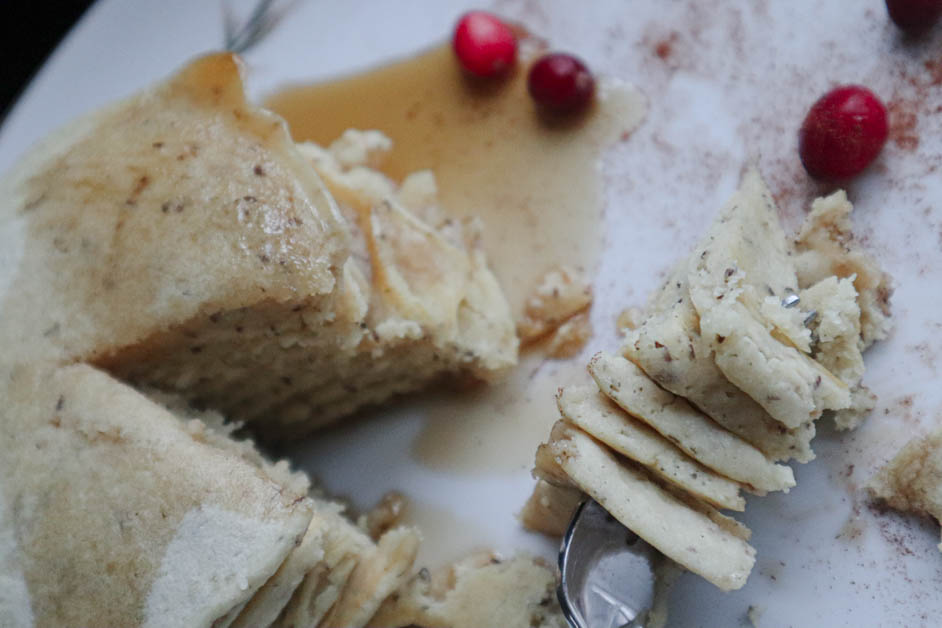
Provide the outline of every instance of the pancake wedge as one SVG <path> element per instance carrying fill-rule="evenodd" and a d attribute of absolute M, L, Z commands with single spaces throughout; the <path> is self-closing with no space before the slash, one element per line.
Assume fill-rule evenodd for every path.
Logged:
<path fill-rule="evenodd" d="M 560 411 L 563 418 L 619 453 L 646 467 L 652 473 L 716 507 L 740 511 L 744 509 L 746 503 L 740 494 L 740 484 L 714 472 L 695 461 L 659 433 L 634 418 L 605 397 L 596 386 L 572 386 L 562 390 L 557 398 Z"/>
<path fill-rule="evenodd" d="M 583 432 L 559 422 L 546 446 L 558 465 L 576 485 L 598 502 L 623 524 L 664 554 L 724 590 L 738 589 L 744 584 L 754 562 L 754 549 L 740 536 L 716 521 L 703 511 L 710 508 L 704 504 L 702 509 L 693 508 L 654 482 L 641 471 L 618 460 L 609 451 Z"/>
<path fill-rule="evenodd" d="M 306 433 L 366 405 L 415 389 L 444 372 L 492 380 L 516 363 L 517 339 L 509 308 L 481 252 L 475 225 L 456 222 L 440 228 L 420 220 L 401 200 L 417 198 L 418 177 L 401 191 L 395 183 L 353 214 L 331 194 L 310 157 L 293 143 L 282 119 L 245 101 L 237 58 L 223 53 L 198 59 L 165 82 L 78 122 L 34 153 L 3 184 L 0 224 L 16 224 L 16 238 L 27 246 L 0 270 L 0 341 L 33 360 L 92 363 L 131 383 L 173 392 L 233 419 L 260 425 L 256 431 L 269 440 Z M 368 170 L 365 164 L 350 165 L 350 149 L 340 146 L 348 169 Z M 370 143 L 375 134 L 354 135 L 347 143 Z"/>
<path fill-rule="evenodd" d="M 305 494 L 282 485 L 271 473 L 193 436 L 174 414 L 106 374 L 83 364 L 51 370 L 3 365 L 0 395 L 5 401 L 0 412 L 0 492 L 5 503 L 2 534 L 15 538 L 16 569 L 26 586 L 25 600 L 37 625 L 178 625 L 207 626 L 246 604 L 275 573 L 305 535 L 314 507 Z"/>
<path fill-rule="evenodd" d="M 646 423 L 693 458 L 718 473 L 748 485 L 761 494 L 768 491 L 787 490 L 795 485 L 793 474 L 789 467 L 772 463 L 760 451 L 726 430 L 692 407 L 684 400 L 660 388 L 632 363 L 620 357 L 599 353 L 590 361 L 589 371 L 598 384 L 601 391 L 626 411 Z"/>
<path fill-rule="evenodd" d="M 621 350 L 624 356 L 634 362 L 662 387 L 686 399 L 719 424 L 756 447 L 773 460 L 787 460 L 793 458 L 802 463 L 814 458 L 810 443 L 816 432 L 811 420 L 793 429 L 789 429 L 771 417 L 764 408 L 726 378 L 714 361 L 712 349 L 700 333 L 700 322 L 687 288 L 686 265 L 681 265 L 674 270 L 654 297 L 646 312 L 647 316 L 637 328 L 628 332 Z"/>
<path fill-rule="evenodd" d="M 691 298 L 700 318 L 700 332 L 714 353 L 717 366 L 731 382 L 748 394 L 774 418 L 791 430 L 819 417 L 824 410 L 839 410 L 850 406 L 849 388 L 808 355 L 810 332 L 800 322 L 805 318 L 790 311 L 782 301 L 798 291 L 798 282 L 792 255 L 781 227 L 770 195 L 756 169 L 751 169 L 745 175 L 739 189 L 722 210 L 688 261 L 688 281 Z"/>

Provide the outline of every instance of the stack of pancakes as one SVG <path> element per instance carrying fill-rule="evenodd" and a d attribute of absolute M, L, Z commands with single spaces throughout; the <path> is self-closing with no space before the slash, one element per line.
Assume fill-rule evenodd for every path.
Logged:
<path fill-rule="evenodd" d="M 375 404 L 447 373 L 491 380 L 516 362 L 517 340 L 509 308 L 478 247 L 476 225 L 436 220 L 434 178 L 421 173 L 396 186 L 368 167 L 384 141 L 370 133 L 351 134 L 329 150 L 294 146 L 282 120 L 245 102 L 237 60 L 227 54 L 199 59 L 163 84 L 74 124 L 40 146 L 4 181 L 0 220 L 0 605 L 2 625 L 361 626 L 409 576 L 418 541 L 415 530 L 399 527 L 373 538 L 345 518 L 342 506 L 311 490 L 304 476 L 262 457 L 251 442 L 232 437 L 241 424 L 260 437 L 276 439 L 302 434 L 368 404 Z"/>
<path fill-rule="evenodd" d="M 527 526 L 557 533 L 583 492 L 591 496 L 624 524 L 669 557 L 727 591 L 743 586 L 754 563 L 754 550 L 747 542 L 750 530 L 719 510 L 743 511 L 742 490 L 758 495 L 795 486 L 792 470 L 778 461 L 813 459 L 810 442 L 815 432 L 814 422 L 827 411 L 841 429 L 854 428 L 873 406 L 874 396 L 860 383 L 864 370 L 862 351 L 889 331 L 888 279 L 854 242 L 848 218 L 852 208 L 842 191 L 816 201 L 797 238 L 789 243 L 778 221 L 776 208 L 759 174 L 752 169 L 689 258 L 678 265 L 653 297 L 640 324 L 629 330 L 620 355 L 597 354 L 587 367 L 597 385 L 562 389 L 557 399 L 562 418 L 536 456 L 537 487 L 522 515 Z"/>

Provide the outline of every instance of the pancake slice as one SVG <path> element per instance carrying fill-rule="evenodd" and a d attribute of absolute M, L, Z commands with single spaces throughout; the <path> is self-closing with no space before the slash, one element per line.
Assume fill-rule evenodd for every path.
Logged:
<path fill-rule="evenodd" d="M 636 420 L 600 393 L 596 386 L 572 386 L 562 390 L 557 398 L 561 415 L 571 423 L 619 453 L 646 467 L 654 474 L 699 498 L 717 507 L 740 511 L 745 508 L 745 501 L 740 494 L 741 485 L 708 469 L 689 457 L 668 440 L 646 425 Z"/>
<path fill-rule="evenodd" d="M 556 426 L 546 447 L 555 459 L 556 464 L 571 478 L 572 482 L 593 498 L 623 524 L 664 554 L 724 590 L 734 590 L 743 586 L 754 562 L 755 550 L 728 524 L 723 526 L 702 511 L 710 508 L 704 504 L 702 510 L 694 509 L 654 482 L 641 471 L 616 458 L 603 446 L 579 430 L 560 422 Z"/>
<path fill-rule="evenodd" d="M 272 625 L 287 605 L 293 594 L 308 573 L 316 568 L 324 558 L 323 541 L 323 519 L 314 516 L 299 545 L 292 551 L 276 573 L 261 587 L 230 625 L 234 628 L 247 628 Z"/>
<path fill-rule="evenodd" d="M 855 240 L 850 217 L 853 208 L 844 191 L 840 190 L 827 197 L 816 199 L 795 241 L 795 263 L 805 305 L 823 314 L 810 324 L 819 339 L 815 357 L 850 387 L 851 405 L 834 413 L 838 429 L 852 429 L 861 423 L 874 407 L 876 398 L 861 382 L 863 371 L 862 353 L 877 340 L 885 338 L 891 329 L 890 311 L 891 279 Z M 840 299 L 833 291 L 814 288 L 833 281 L 834 277 L 840 282 Z M 848 281 L 853 284 L 855 303 L 850 305 Z M 856 320 L 853 315 L 855 309 L 859 314 Z"/>
<path fill-rule="evenodd" d="M 399 527 L 386 532 L 372 549 L 361 558 L 346 584 L 341 597 L 322 621 L 322 626 L 366 626 L 386 598 L 404 584 L 410 575 L 419 544 L 419 536 L 413 528 Z"/>
<path fill-rule="evenodd" d="M 194 438 L 176 415 L 98 370 L 82 365 L 51 369 L 2 365 L 0 395 L 5 401 L 0 412 L 0 486 L 7 504 L 16 504 L 5 518 L 5 525 L 16 534 L 18 559 L 28 590 L 29 603 L 37 625 L 178 625 L 207 626 L 241 608 L 273 576 L 302 539 L 312 515 L 313 504 L 304 494 L 281 485 L 273 475 L 239 457 Z"/>
<path fill-rule="evenodd" d="M 808 421 L 793 429 L 789 429 L 771 417 L 762 406 L 728 380 L 714 362 L 712 349 L 700 334 L 700 321 L 687 289 L 686 264 L 682 264 L 673 271 L 658 292 L 653 296 L 643 321 L 637 328 L 628 332 L 621 349 L 622 355 L 638 365 L 652 379 L 663 388 L 686 399 L 719 424 L 756 447 L 774 461 L 793 459 L 806 463 L 815 457 L 809 444 L 815 433 L 814 423 Z"/>
<path fill-rule="evenodd" d="M 599 353 L 590 361 L 589 370 L 602 392 L 630 414 L 645 422 L 693 458 L 722 475 L 745 484 L 760 493 L 776 490 L 787 490 L 795 484 L 791 468 L 770 462 L 760 451 L 718 425 L 680 398 L 660 388 L 632 363 L 620 357 Z"/>
<path fill-rule="evenodd" d="M 713 307 L 700 315 L 701 328 L 714 353 L 714 360 L 730 381 L 743 390 L 788 428 L 793 429 L 809 421 L 819 418 L 824 410 L 841 410 L 849 407 L 851 402 L 849 387 L 813 359 L 791 346 L 786 346 L 770 334 L 766 326 L 748 313 L 741 303 Z"/>
<path fill-rule="evenodd" d="M 691 298 L 699 316 L 700 332 L 713 352 L 716 365 L 732 383 L 749 395 L 775 419 L 791 430 L 819 417 L 824 410 L 839 410 L 850 406 L 850 394 L 847 386 L 808 355 L 810 348 L 810 332 L 802 323 L 806 316 L 786 306 L 782 301 L 798 292 L 798 282 L 793 260 L 769 194 L 756 169 L 751 169 L 744 177 L 739 189 L 721 211 L 703 240 L 695 249 L 688 262 L 688 281 Z"/>
<path fill-rule="evenodd" d="M 316 516 L 323 520 L 323 560 L 309 572 L 294 593 L 275 625 L 284 627 L 317 626 L 339 602 L 355 570 L 365 556 L 371 553 L 374 544 L 366 534 L 343 516 L 344 506 L 315 495 Z"/>
<path fill-rule="evenodd" d="M 800 287 L 807 288 L 832 275 L 842 279 L 851 278 L 858 295 L 858 305 L 860 309 L 861 351 L 875 342 L 886 337 L 891 327 L 889 298 L 892 294 L 892 282 L 888 274 L 881 270 L 875 259 L 860 246 L 853 233 L 850 216 L 853 210 L 845 191 L 839 190 L 828 196 L 816 199 L 794 243 L 795 251 L 794 262 Z"/>
<path fill-rule="evenodd" d="M 256 434 L 272 440 L 304 434 L 363 407 L 418 388 L 442 374 L 488 380 L 498 378 L 515 364 L 518 344 L 508 305 L 487 265 L 473 224 L 429 224 L 401 202 L 435 203 L 434 194 L 422 196 L 429 177 L 410 177 L 404 189 L 391 182 L 357 215 L 348 215 L 324 184 L 314 163 L 291 139 L 281 118 L 246 102 L 238 60 L 226 53 L 198 59 L 164 82 L 78 122 L 3 183 L 0 225 L 15 221 L 27 244 L 15 262 L 0 268 L 0 285 L 10 286 L 0 297 L 0 339 L 9 350 L 45 362 L 89 362 L 132 384 L 176 393 L 197 405 L 219 410 L 228 418 L 252 424 Z M 355 159 L 369 160 L 369 149 L 358 154 L 348 146 L 341 167 L 379 175 Z M 346 144 L 375 142 L 375 134 L 353 134 Z M 368 189 L 369 177 L 361 177 L 360 186 Z M 431 217 L 433 207 L 416 209 Z"/>

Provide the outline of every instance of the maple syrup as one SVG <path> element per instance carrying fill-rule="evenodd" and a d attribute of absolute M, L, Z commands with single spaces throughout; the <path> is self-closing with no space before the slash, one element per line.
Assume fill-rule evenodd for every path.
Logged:
<path fill-rule="evenodd" d="M 637 91 L 603 86 L 594 105 L 581 116 L 551 120 L 539 114 L 527 92 L 523 64 L 503 80 L 480 82 L 463 75 L 449 46 L 440 46 L 413 58 L 349 77 L 317 84 L 287 88 L 268 98 L 264 105 L 286 119 L 295 141 L 313 141 L 326 146 L 349 128 L 379 129 L 393 140 L 394 148 L 380 169 L 396 181 L 419 169 L 432 169 L 437 179 L 441 208 L 456 219 L 475 215 L 484 222 L 484 245 L 490 262 L 518 319 L 527 296 L 547 270 L 564 263 L 594 273 L 600 253 L 603 194 L 599 164 L 601 149 L 637 125 L 643 108 Z"/>
<path fill-rule="evenodd" d="M 526 60 L 501 80 L 476 81 L 462 73 L 448 44 L 411 58 L 356 75 L 327 82 L 286 88 L 268 98 L 264 105 L 286 119 L 295 141 L 313 141 L 325 147 L 349 128 L 378 129 L 393 140 L 393 149 L 379 169 L 397 182 L 416 170 L 431 169 L 437 178 L 441 211 L 454 218 L 477 217 L 484 221 L 483 243 L 491 265 L 519 321 L 526 299 L 549 269 L 565 264 L 594 275 L 601 252 L 604 194 L 601 169 L 602 149 L 627 135 L 643 118 L 644 100 L 635 89 L 601 83 L 594 103 L 580 115 L 550 119 L 539 111 L 526 91 Z M 585 373 L 583 359 L 545 362 L 544 357 L 531 351 L 504 382 L 463 393 L 441 391 L 414 398 L 416 410 L 426 416 L 426 428 L 413 445 L 413 457 L 427 467 L 461 473 L 522 471 L 531 467 L 536 446 L 545 439 L 558 415 L 555 405 L 556 388 Z"/>

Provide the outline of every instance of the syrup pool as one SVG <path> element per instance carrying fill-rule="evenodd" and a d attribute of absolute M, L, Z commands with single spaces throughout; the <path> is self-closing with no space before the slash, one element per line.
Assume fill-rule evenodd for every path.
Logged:
<path fill-rule="evenodd" d="M 437 179 L 443 211 L 455 218 L 477 216 L 484 222 L 484 244 L 489 260 L 518 318 L 527 296 L 548 269 L 564 263 L 593 273 L 600 257 L 603 196 L 599 164 L 602 148 L 630 132 L 639 122 L 645 109 L 639 92 L 623 86 L 603 85 L 593 106 L 582 115 L 552 120 L 540 115 L 526 91 L 525 61 L 505 80 L 487 81 L 473 80 L 462 73 L 449 46 L 440 46 L 413 58 L 350 77 L 322 83 L 287 88 L 269 97 L 264 105 L 285 118 L 295 139 L 327 145 L 349 128 L 379 129 L 393 140 L 395 146 L 381 169 L 396 181 L 419 169 L 432 169 Z"/>

